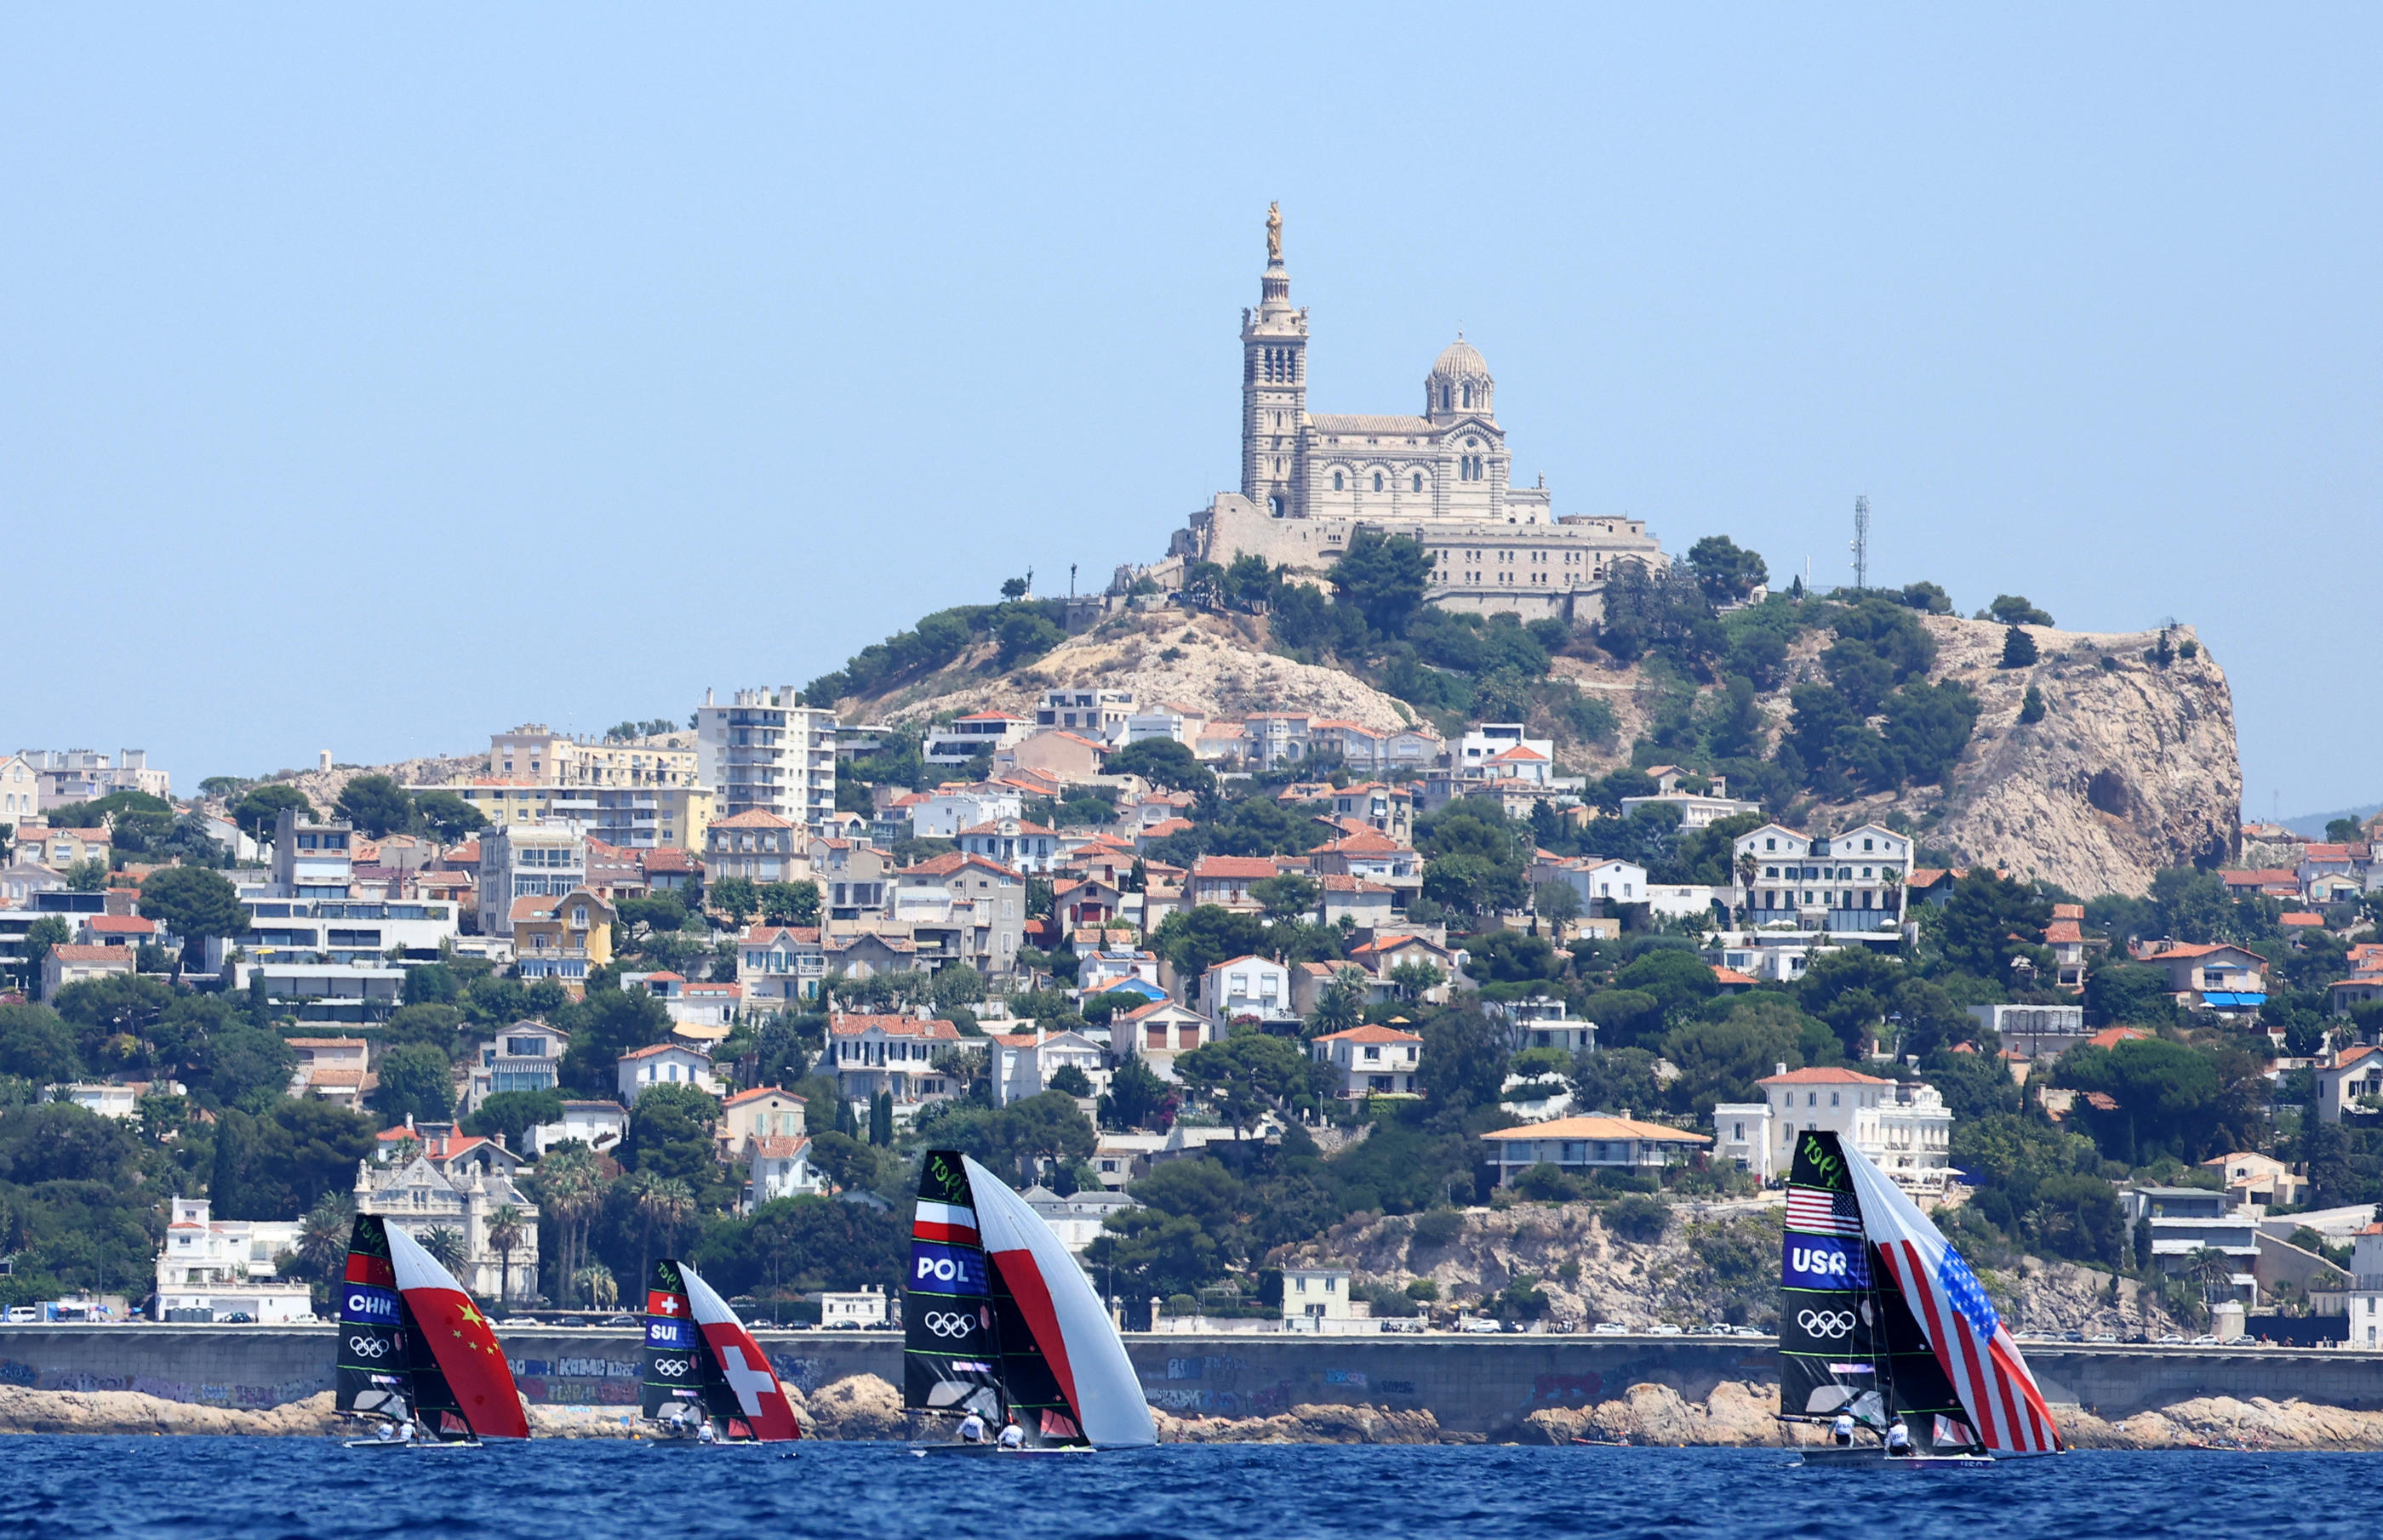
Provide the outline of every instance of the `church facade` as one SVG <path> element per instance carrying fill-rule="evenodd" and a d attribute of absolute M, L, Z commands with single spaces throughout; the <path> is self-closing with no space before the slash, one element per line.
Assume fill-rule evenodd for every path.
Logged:
<path fill-rule="evenodd" d="M 1216 496 L 1177 537 L 1174 555 L 1226 564 L 1245 552 L 1312 575 L 1323 575 L 1360 528 L 1413 536 L 1434 554 L 1433 603 L 1485 613 L 1593 618 L 1611 563 L 1627 556 L 1657 567 L 1666 559 L 1642 522 L 1608 516 L 1556 516 L 1543 479 L 1526 487 L 1513 485 L 1511 454 L 1494 413 L 1495 381 L 1481 352 L 1461 336 L 1439 354 L 1424 382 L 1423 410 L 1417 414 L 1315 414 L 1307 410 L 1309 323 L 1306 309 L 1293 307 L 1280 251 L 1278 214 L 1271 212 L 1260 305 L 1242 314 L 1241 488 Z"/>

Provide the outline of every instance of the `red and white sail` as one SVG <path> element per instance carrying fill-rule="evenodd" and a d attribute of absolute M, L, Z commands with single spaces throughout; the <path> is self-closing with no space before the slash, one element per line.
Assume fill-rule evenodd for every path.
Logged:
<path fill-rule="evenodd" d="M 969 1221 L 1033 1334 L 1035 1343 L 1051 1368 L 1084 1436 L 1097 1448 L 1154 1445 L 1157 1435 L 1138 1377 L 1108 1314 L 1081 1269 L 1038 1213 L 982 1164 L 967 1158 L 965 1167 L 975 1206 Z M 922 1235 L 930 1204 L 919 1204 Z"/>
<path fill-rule="evenodd" d="M 390 1223 L 386 1228 L 395 1285 L 473 1432 L 482 1437 L 529 1437 L 529 1430 L 520 1395 L 504 1354 L 486 1317 L 444 1266 L 400 1226 Z"/>
<path fill-rule="evenodd" d="M 1848 1140 L 1839 1142 L 1855 1186 L 1864 1226 L 1882 1265 L 1898 1287 L 1985 1448 L 1999 1454 L 2053 1453 L 2064 1448 L 2049 1406 L 2017 1344 L 1970 1269 L 1929 1218 Z"/>
<path fill-rule="evenodd" d="M 732 1308 L 692 1268 L 681 1263 L 680 1271 L 696 1324 L 712 1355 L 720 1375 L 735 1399 L 753 1437 L 762 1441 L 793 1440 L 802 1436 L 787 1395 L 764 1353 Z"/>

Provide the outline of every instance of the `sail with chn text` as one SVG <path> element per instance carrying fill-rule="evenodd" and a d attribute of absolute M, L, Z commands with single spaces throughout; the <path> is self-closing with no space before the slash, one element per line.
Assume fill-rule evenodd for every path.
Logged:
<path fill-rule="evenodd" d="M 647 1417 L 667 1422 L 708 1421 L 719 1436 L 727 1441 L 785 1441 L 801 1437 L 789 1398 L 765 1354 L 733 1309 L 689 1264 L 666 1257 L 656 1263 L 648 1284 L 641 1406 Z"/>
<path fill-rule="evenodd" d="M 423 1435 L 451 1442 L 529 1435 L 525 1413 L 508 1362 L 485 1316 L 452 1275 L 403 1229 L 377 1215 L 357 1215 L 342 1275 L 335 1401 L 339 1410 L 414 1424 Z"/>
<path fill-rule="evenodd" d="M 1078 1263 L 1033 1209 L 986 1167 L 955 1152 L 933 1151 L 922 1165 L 906 1306 L 906 1403 L 915 1409 L 984 1412 L 990 1420 L 1014 1413 L 1030 1444 L 1114 1448 L 1154 1444 L 1155 1432 L 1140 1383 L 1113 1323 Z"/>

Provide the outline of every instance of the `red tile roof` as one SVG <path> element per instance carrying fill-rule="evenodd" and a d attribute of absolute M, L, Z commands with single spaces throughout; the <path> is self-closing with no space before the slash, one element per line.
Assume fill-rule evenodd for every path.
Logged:
<path fill-rule="evenodd" d="M 1359 1027 L 1320 1036 L 1311 1041 L 1316 1042 L 1346 1041 L 1359 1043 L 1422 1042 L 1422 1036 L 1377 1024 L 1366 1024 Z"/>
<path fill-rule="evenodd" d="M 1893 1081 L 1836 1066 L 1814 1066 L 1797 1069 L 1760 1079 L 1757 1083 L 1760 1085 L 1887 1085 Z"/>
<path fill-rule="evenodd" d="M 1265 879 L 1278 875 L 1280 869 L 1274 857 L 1243 857 L 1218 856 L 1203 856 L 1194 862 L 1191 871 L 1192 878 L 1249 879 Z"/>
<path fill-rule="evenodd" d="M 832 1016 L 828 1031 L 833 1036 L 858 1036 L 873 1029 L 892 1037 L 921 1037 L 935 1041 L 958 1041 L 960 1035 L 955 1024 L 943 1019 L 924 1020 L 911 1016 L 886 1015 L 855 1015 Z"/>
<path fill-rule="evenodd" d="M 792 829 L 796 826 L 792 821 L 759 808 L 752 808 L 725 819 L 712 820 L 709 827 L 713 829 L 725 828 L 738 828 Z"/>

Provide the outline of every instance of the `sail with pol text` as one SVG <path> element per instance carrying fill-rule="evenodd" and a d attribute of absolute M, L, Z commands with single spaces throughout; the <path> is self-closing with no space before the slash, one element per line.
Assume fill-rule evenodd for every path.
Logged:
<path fill-rule="evenodd" d="M 1154 1444 L 1155 1431 L 1135 1372 L 1106 1311 L 1079 1264 L 1030 1205 L 984 1166 L 955 1152 L 933 1151 L 922 1164 L 905 1312 L 905 1399 L 912 1409 L 956 1413 L 977 1412 L 996 1424 L 1012 1414 L 1033 1445 L 1111 1448 Z"/>
<path fill-rule="evenodd" d="M 488 1323 L 456 1279 L 412 1237 L 377 1214 L 357 1215 L 341 1278 L 335 1404 L 340 1411 L 394 1423 L 412 1423 L 420 1435 L 447 1442 L 529 1435 L 525 1413 L 508 1363 Z"/>

